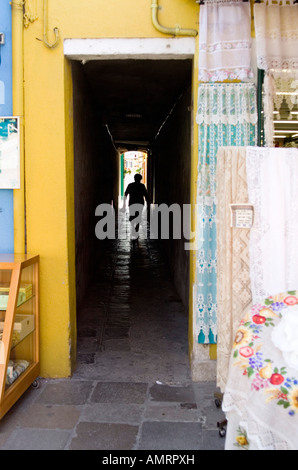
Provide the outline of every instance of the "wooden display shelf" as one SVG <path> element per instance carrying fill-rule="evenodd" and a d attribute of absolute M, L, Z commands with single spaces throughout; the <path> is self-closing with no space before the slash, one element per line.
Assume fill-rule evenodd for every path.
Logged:
<path fill-rule="evenodd" d="M 14 254 L 0 254 L 0 284 L 9 284 L 9 291 L 6 310 L 1 312 L 1 323 L 2 339 L 0 342 L 0 420 L 7 412 L 20 397 L 36 380 L 39 375 L 39 266 L 39 256 L 22 255 Z M 32 285 L 32 297 L 20 305 L 18 303 L 20 285 L 28 283 Z M 20 337 L 20 342 L 14 343 L 14 331 L 24 328 L 24 335 Z M 29 328 L 26 332 L 27 322 L 25 320 L 27 315 L 31 323 Z"/>

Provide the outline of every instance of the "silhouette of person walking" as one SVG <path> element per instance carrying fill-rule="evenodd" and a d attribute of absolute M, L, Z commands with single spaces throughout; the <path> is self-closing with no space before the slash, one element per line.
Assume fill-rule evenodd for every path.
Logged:
<path fill-rule="evenodd" d="M 125 210 L 126 200 L 129 195 L 129 203 L 128 201 L 129 209 L 129 220 L 131 224 L 133 231 L 138 237 L 139 227 L 139 221 L 142 214 L 145 199 L 149 208 L 149 204 L 150 205 L 148 193 L 145 186 L 142 182 L 141 184 L 142 176 L 138 173 L 134 175 L 134 182 L 129 184 L 128 185 L 124 195 L 123 210 Z"/>

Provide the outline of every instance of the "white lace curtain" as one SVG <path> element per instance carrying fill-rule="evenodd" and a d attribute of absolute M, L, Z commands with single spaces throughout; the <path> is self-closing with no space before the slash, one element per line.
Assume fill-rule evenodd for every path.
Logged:
<path fill-rule="evenodd" d="M 233 80 L 236 79 L 242 80 L 253 77 L 251 66 L 251 22 L 250 3 L 239 1 L 221 1 L 209 2 L 200 6 L 199 50 L 199 81 L 206 82 L 223 81 L 227 79 Z"/>
<path fill-rule="evenodd" d="M 288 115 L 286 117 L 290 125 L 292 118 L 291 110 L 298 104 L 298 69 L 296 70 L 272 70 L 266 71 L 264 81 L 264 123 L 265 143 L 267 147 L 274 147 L 274 119 L 280 120 L 280 110 L 283 103 L 288 111 Z M 278 113 L 274 117 L 274 110 Z"/>
<path fill-rule="evenodd" d="M 277 3 L 273 3 L 272 0 L 268 0 L 264 3 L 254 5 L 254 16 L 256 39 L 257 65 L 259 69 L 267 70 L 272 69 L 298 69 L 298 49 L 297 45 L 298 35 L 298 4 L 294 4 L 294 0 L 283 0 Z"/>
<path fill-rule="evenodd" d="M 298 285 L 298 252 L 297 248 L 298 232 L 298 150 L 287 148 L 268 148 L 248 147 L 246 153 L 247 181 L 249 202 L 254 205 L 254 223 L 250 233 L 250 264 L 252 299 L 254 305 L 266 297 L 291 290 L 296 290 Z"/>
<path fill-rule="evenodd" d="M 217 321 L 218 336 L 217 347 L 217 384 L 223 393 L 228 375 L 230 357 L 234 339 L 241 320 L 252 302 L 249 255 L 250 228 L 232 228 L 230 204 L 249 203 L 246 170 L 246 147 L 226 147 L 219 149 L 217 156 L 217 197 L 218 201 L 216 218 L 217 224 L 217 300 L 218 304 Z"/>

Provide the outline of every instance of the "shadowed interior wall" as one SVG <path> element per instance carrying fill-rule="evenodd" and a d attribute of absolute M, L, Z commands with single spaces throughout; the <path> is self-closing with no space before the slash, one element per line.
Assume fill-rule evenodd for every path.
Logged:
<path fill-rule="evenodd" d="M 164 203 L 168 205 L 175 204 L 179 204 L 182 209 L 183 204 L 190 204 L 191 148 L 191 90 L 189 87 L 180 98 L 161 131 L 155 144 L 153 152 L 155 171 L 155 203 L 160 204 Z M 165 250 L 176 288 L 184 305 L 188 308 L 189 298 L 189 251 L 185 251 L 183 238 L 163 242 Z M 183 228 L 181 230 L 183 234 Z"/>
<path fill-rule="evenodd" d="M 75 61 L 72 65 L 74 98 L 74 175 L 75 201 L 76 279 L 77 305 L 79 309 L 89 283 L 93 275 L 96 262 L 100 262 L 101 242 L 96 239 L 95 232 L 96 219 L 95 212 L 97 205 L 104 203 L 110 203 L 118 200 L 117 187 L 117 152 L 113 146 L 107 128 L 99 123 L 95 104 L 90 85 L 86 79 L 82 65 Z"/>

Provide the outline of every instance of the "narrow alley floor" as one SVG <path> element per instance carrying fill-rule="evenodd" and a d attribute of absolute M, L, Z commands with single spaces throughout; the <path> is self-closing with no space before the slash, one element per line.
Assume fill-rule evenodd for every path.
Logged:
<path fill-rule="evenodd" d="M 224 418 L 222 411 L 216 407 L 214 402 L 215 382 L 192 383 L 188 357 L 188 325 L 187 316 L 171 282 L 167 268 L 161 255 L 156 241 L 141 239 L 135 243 L 129 240 L 105 241 L 104 257 L 98 265 L 98 269 L 83 306 L 78 315 L 78 366 L 72 377 L 67 379 L 39 379 L 39 389 L 29 389 L 0 422 L 0 449 L 5 450 L 159 450 L 224 450 L 224 439 L 219 436 L 217 422 Z"/>

